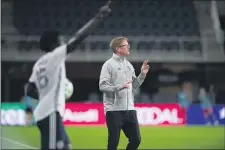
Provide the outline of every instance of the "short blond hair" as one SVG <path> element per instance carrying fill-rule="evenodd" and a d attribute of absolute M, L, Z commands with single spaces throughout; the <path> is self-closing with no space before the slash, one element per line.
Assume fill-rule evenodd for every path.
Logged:
<path fill-rule="evenodd" d="M 115 54 L 116 52 L 116 47 L 118 47 L 122 42 L 123 41 L 125 40 L 128 41 L 128 38 L 124 37 L 120 36 L 122 37 L 117 37 L 111 40 L 110 45 L 111 50 L 112 49 Z"/>

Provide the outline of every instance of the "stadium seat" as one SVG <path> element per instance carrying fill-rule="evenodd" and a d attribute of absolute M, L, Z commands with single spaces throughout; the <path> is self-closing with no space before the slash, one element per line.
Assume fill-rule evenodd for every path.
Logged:
<path fill-rule="evenodd" d="M 160 35 L 174 35 L 178 34 L 183 35 L 198 35 L 198 27 L 196 19 L 195 11 L 193 6 L 192 1 L 177 0 L 171 1 L 156 1 L 146 1 L 142 2 L 136 1 L 124 1 L 113 3 L 111 8 L 115 10 L 110 14 L 110 18 L 101 26 L 100 26 L 98 31 L 103 30 L 105 34 L 110 33 L 115 33 L 119 34 L 123 32 L 128 35 L 134 30 L 140 34 L 150 33 L 150 35 L 155 32 Z M 71 31 L 76 31 L 80 27 L 93 16 L 93 14 L 97 12 L 98 8 L 102 5 L 104 1 L 100 0 L 95 2 L 90 0 L 80 1 L 75 2 L 72 0 L 68 0 L 65 2 L 58 0 L 50 0 L 47 2 L 44 0 L 34 1 L 36 2 L 25 0 L 14 1 L 14 23 L 19 30 L 21 34 L 28 33 L 36 34 L 40 34 L 43 29 L 50 28 L 56 28 L 61 29 L 63 33 L 71 34 Z M 87 11 L 81 11 L 85 9 Z M 28 6 L 30 7 L 23 7 Z"/>
<path fill-rule="evenodd" d="M 199 36 L 199 32 L 194 5 L 192 0 L 180 0 L 166 1 L 151 0 L 147 1 L 117 1 L 112 3 L 112 8 L 113 10 L 109 17 L 104 23 L 100 24 L 97 30 L 91 35 L 100 35 L 104 36 L 108 35 L 119 36 L 117 35 L 134 36 L 142 35 L 147 36 Z M 93 0 L 78 1 L 70 0 L 63 1 L 59 0 L 47 0 L 49 1 L 41 0 L 36 1 L 22 0 L 13 1 L 13 22 L 18 31 L 22 35 L 40 35 L 45 30 L 51 28 L 60 30 L 65 35 L 71 35 L 89 20 L 105 2 L 104 0 L 93 1 Z M 163 41 L 163 42 L 150 41 L 144 44 L 140 43 L 139 42 L 137 50 L 148 49 L 152 50 L 157 49 L 164 49 L 168 50 L 175 49 L 179 49 L 179 45 L 177 41 L 167 42 Z M 184 44 L 183 49 L 192 51 L 197 49 L 201 49 L 199 41 L 190 43 L 188 42 Z M 91 46 L 93 50 L 101 48 L 107 49 L 103 41 L 100 45 L 92 43 Z M 85 46 L 81 46 L 81 50 L 85 48 Z"/>

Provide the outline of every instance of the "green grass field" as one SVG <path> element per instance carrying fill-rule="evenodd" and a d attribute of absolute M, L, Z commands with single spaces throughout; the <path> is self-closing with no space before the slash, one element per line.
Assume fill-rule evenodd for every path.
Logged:
<path fill-rule="evenodd" d="M 141 127 L 142 141 L 140 145 L 139 149 L 151 149 L 155 148 L 168 149 L 195 149 L 199 148 L 204 149 L 224 149 L 224 127 Z M 107 142 L 107 129 L 104 127 L 67 127 L 67 133 L 68 133 L 74 149 L 105 149 Z M 39 148 L 40 143 L 40 139 L 38 129 L 35 127 L 2 127 L 2 136 L 1 141 L 3 149 L 16 148 L 29 148 L 29 146 Z M 127 142 L 128 142 L 121 130 L 121 136 L 119 145 L 118 149 L 125 149 Z"/>

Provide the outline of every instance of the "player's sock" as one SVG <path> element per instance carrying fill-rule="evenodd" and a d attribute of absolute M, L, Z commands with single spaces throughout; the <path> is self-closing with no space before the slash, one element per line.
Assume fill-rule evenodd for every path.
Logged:
<path fill-rule="evenodd" d="M 213 124 L 213 122 L 212 115 L 210 113 L 208 116 L 208 121 L 211 123 L 209 124 Z"/>
<path fill-rule="evenodd" d="M 215 115 L 214 114 L 210 115 L 212 116 L 212 120 L 214 125 L 218 125 L 218 121 Z"/>
<path fill-rule="evenodd" d="M 214 114 L 210 114 L 209 117 L 211 125 L 212 124 L 217 124 L 218 121 L 217 120 Z"/>
<path fill-rule="evenodd" d="M 209 124 L 207 125 L 211 124 L 211 120 L 209 115 L 205 117 L 206 124 Z"/>

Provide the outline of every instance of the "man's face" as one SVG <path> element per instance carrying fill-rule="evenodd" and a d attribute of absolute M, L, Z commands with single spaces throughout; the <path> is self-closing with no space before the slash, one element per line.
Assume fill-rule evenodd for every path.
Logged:
<path fill-rule="evenodd" d="M 121 45 L 118 45 L 116 49 L 117 49 L 118 54 L 122 56 L 126 56 L 130 55 L 130 46 L 126 40 L 124 40 L 119 44 Z"/>

